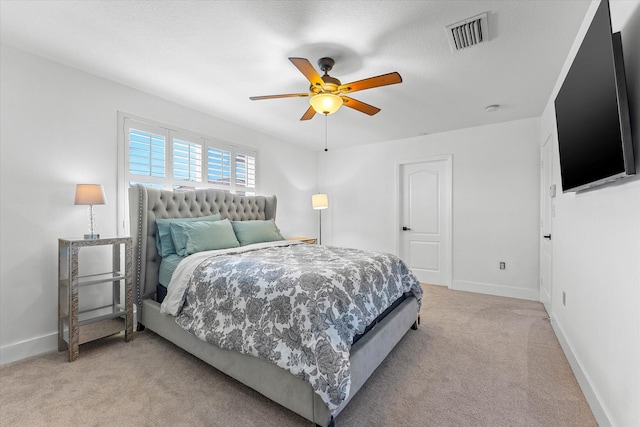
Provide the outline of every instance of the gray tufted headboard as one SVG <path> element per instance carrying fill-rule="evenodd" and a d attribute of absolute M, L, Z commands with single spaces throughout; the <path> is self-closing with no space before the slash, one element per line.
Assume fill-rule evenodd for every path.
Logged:
<path fill-rule="evenodd" d="M 276 196 L 240 196 L 225 191 L 209 189 L 201 189 L 190 191 L 178 191 L 162 190 L 138 185 L 129 188 L 130 229 L 133 239 L 133 271 L 134 297 L 138 310 L 142 310 L 142 300 L 151 297 L 155 294 L 161 258 L 156 250 L 156 218 L 179 218 L 204 216 L 220 213 L 222 217 L 233 221 L 246 220 L 262 220 L 275 219 L 277 201 Z"/>

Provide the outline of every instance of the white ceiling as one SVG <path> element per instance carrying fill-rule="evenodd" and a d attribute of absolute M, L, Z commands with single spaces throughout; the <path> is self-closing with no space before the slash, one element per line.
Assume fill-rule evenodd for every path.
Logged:
<path fill-rule="evenodd" d="M 381 108 L 381 112 L 372 117 L 344 107 L 328 118 L 329 148 L 391 140 L 541 115 L 590 3 L 586 0 L 414 1 L 16 1 L 2 0 L 0 14 L 1 42 L 16 47 L 284 140 L 319 150 L 325 147 L 325 118 L 319 115 L 307 122 L 298 121 L 308 107 L 308 98 L 250 101 L 248 96 L 307 92 L 309 81 L 286 59 L 291 56 L 308 58 L 315 67 L 318 58 L 329 55 L 337 61 L 330 74 L 345 83 L 394 71 L 400 72 L 404 83 L 354 93 L 352 97 Z M 445 26 L 488 11 L 489 42 L 452 53 Z M 500 104 L 498 112 L 486 113 L 486 105 Z"/>

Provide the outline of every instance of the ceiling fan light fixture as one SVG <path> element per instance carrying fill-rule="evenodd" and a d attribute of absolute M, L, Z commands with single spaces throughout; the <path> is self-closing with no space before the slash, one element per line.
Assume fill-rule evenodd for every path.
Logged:
<path fill-rule="evenodd" d="M 310 103 L 313 108 L 317 113 L 327 115 L 335 113 L 342 106 L 343 102 L 342 98 L 334 94 L 328 93 L 321 93 L 316 95 L 315 95 L 310 98 Z"/>

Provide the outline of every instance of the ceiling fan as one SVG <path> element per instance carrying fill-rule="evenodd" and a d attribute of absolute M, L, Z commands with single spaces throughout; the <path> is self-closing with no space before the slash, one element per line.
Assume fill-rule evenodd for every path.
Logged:
<path fill-rule="evenodd" d="M 253 100 L 295 97 L 310 97 L 310 106 L 300 120 L 309 120 L 317 113 L 326 115 L 334 113 L 343 105 L 372 116 L 381 110 L 378 108 L 352 98 L 346 95 L 353 92 L 393 84 L 401 83 L 402 79 L 399 73 L 394 72 L 349 83 L 343 84 L 337 79 L 328 75 L 335 63 L 332 58 L 325 57 L 318 60 L 318 65 L 324 75 L 320 76 L 307 59 L 291 57 L 290 60 L 310 82 L 309 93 L 286 94 L 249 97 Z"/>

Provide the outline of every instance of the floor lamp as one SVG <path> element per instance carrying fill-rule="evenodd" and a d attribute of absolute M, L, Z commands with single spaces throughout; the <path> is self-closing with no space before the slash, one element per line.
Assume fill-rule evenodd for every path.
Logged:
<path fill-rule="evenodd" d="M 322 193 L 312 194 L 312 206 L 314 210 L 319 210 L 319 244 L 322 244 L 322 239 L 321 218 L 321 210 L 328 209 L 328 198 L 327 194 Z"/>

